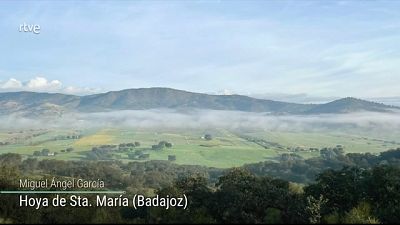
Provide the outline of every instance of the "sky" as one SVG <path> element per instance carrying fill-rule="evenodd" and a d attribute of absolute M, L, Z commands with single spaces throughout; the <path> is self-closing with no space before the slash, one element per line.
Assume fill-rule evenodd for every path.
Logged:
<path fill-rule="evenodd" d="M 400 101 L 400 1 L 319 1 L 315 0 L 277 1 L 268 0 L 262 1 L 175 1 L 0 1 L 0 92 L 25 90 L 29 91 L 56 92 L 80 95 L 131 88 L 154 87 L 167 87 L 196 92 L 220 94 L 239 94 L 298 102 L 315 102 L 350 96 L 359 98 Z M 18 31 L 22 23 L 40 25 L 40 34 Z"/>

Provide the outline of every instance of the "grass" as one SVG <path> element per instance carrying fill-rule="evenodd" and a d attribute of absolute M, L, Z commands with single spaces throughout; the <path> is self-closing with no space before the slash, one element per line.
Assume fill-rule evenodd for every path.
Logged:
<path fill-rule="evenodd" d="M 85 158 L 85 153 L 95 146 L 112 144 L 129 143 L 138 141 L 142 144 L 138 149 L 150 154 L 150 160 L 166 160 L 169 155 L 176 155 L 175 163 L 180 164 L 200 165 L 223 168 L 238 166 L 249 163 L 271 160 L 283 153 L 288 152 L 287 148 L 301 147 L 305 149 L 312 147 L 320 148 L 325 147 L 333 147 L 339 144 L 344 146 L 346 152 L 369 152 L 376 153 L 393 148 L 400 147 L 399 143 L 389 143 L 380 137 L 361 135 L 337 133 L 303 132 L 257 131 L 241 134 L 222 129 L 200 130 L 178 130 L 164 129 L 160 130 L 114 129 L 109 128 L 105 129 L 79 131 L 69 130 L 27 131 L 11 133 L 7 132 L 0 132 L 0 141 L 14 140 L 11 145 L 0 146 L 0 153 L 14 152 L 30 157 L 34 151 L 39 151 L 44 148 L 48 148 L 52 152 L 60 153 L 53 157 L 39 157 L 40 159 L 51 158 L 66 160 L 77 160 Z M 258 138 L 270 142 L 278 143 L 285 148 L 281 150 L 275 146 L 271 146 L 267 149 L 255 143 L 243 139 L 242 135 Z M 158 151 L 150 149 L 151 145 L 156 144 L 160 141 L 167 141 L 172 143 L 173 147 Z M 54 140 L 58 137 L 78 133 L 84 136 L 80 139 Z M 306 158 L 318 156 L 319 152 L 300 152 L 299 154 Z M 213 139 L 209 141 L 200 138 L 206 133 L 212 134 Z M 130 161 L 126 153 L 118 153 L 122 161 Z M 69 147 L 73 147 L 74 151 L 70 153 L 64 153 L 60 151 Z"/>
<path fill-rule="evenodd" d="M 373 153 L 377 153 L 392 148 L 400 147 L 399 144 L 384 143 L 384 139 L 376 138 L 369 136 L 360 136 L 352 134 L 330 133 L 310 132 L 306 133 L 294 132 L 263 132 L 261 133 L 252 133 L 251 135 L 258 137 L 267 139 L 273 142 L 276 142 L 284 146 L 308 148 L 313 147 L 321 148 L 324 147 L 333 147 L 339 144 L 344 146 L 347 153 L 364 153 L 368 152 Z"/>

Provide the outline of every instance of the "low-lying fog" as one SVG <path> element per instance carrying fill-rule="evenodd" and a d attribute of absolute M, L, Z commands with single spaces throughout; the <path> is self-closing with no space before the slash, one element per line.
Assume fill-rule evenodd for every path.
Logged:
<path fill-rule="evenodd" d="M 54 128 L 74 128 L 78 129 L 102 127 L 123 127 L 146 128 L 190 128 L 188 129 L 203 128 L 252 129 L 292 131 L 335 129 L 359 128 L 363 130 L 367 130 L 371 129 L 375 130 L 380 129 L 388 131 L 396 131 L 400 130 L 400 113 L 379 113 L 363 112 L 347 114 L 302 115 L 272 115 L 264 113 L 255 113 L 232 111 L 204 110 L 177 110 L 162 109 L 158 110 L 133 110 L 95 113 L 72 113 L 64 114 L 59 117 L 54 116 L 50 117 L 40 117 L 35 119 L 13 115 L 0 116 L 0 129 Z"/>

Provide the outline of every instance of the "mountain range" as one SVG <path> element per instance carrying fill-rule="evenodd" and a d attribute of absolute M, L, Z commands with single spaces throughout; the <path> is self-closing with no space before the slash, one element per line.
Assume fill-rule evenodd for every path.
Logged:
<path fill-rule="evenodd" d="M 254 98 L 242 95 L 214 95 L 184 91 L 168 88 L 140 88 L 138 89 L 129 89 L 91 95 L 79 96 L 55 93 L 19 92 L 14 92 L 0 93 L 0 114 L 4 115 L 16 113 L 31 115 L 50 114 L 61 114 L 68 111 L 79 112 L 100 112 L 120 110 L 140 110 L 166 108 L 172 109 L 191 108 L 198 109 L 229 110 L 251 112 L 264 112 L 274 114 L 314 114 L 337 113 L 347 113 L 360 111 L 383 112 L 392 112 L 400 109 L 400 107 L 391 106 L 378 103 L 349 97 L 340 99 L 323 104 L 306 104 L 292 103 Z"/>

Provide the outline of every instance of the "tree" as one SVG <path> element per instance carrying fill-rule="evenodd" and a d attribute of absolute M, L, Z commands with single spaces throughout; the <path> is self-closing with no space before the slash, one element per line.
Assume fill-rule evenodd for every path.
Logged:
<path fill-rule="evenodd" d="M 351 168 L 347 167 L 339 171 L 328 170 L 318 175 L 316 179 L 317 183 L 307 186 L 305 189 L 306 196 L 312 196 L 316 199 L 323 195 L 329 201 L 325 204 L 324 213 L 328 214 L 337 211 L 340 213 L 343 213 L 354 208 L 363 197 L 364 190 L 365 186 L 362 181 L 366 174 L 366 172 L 358 168 Z"/>
<path fill-rule="evenodd" d="M 172 143 L 167 142 L 166 144 L 165 142 L 165 147 L 170 148 L 172 147 Z"/>
<path fill-rule="evenodd" d="M 266 214 L 265 218 L 263 222 L 267 224 L 278 224 L 282 223 L 282 211 L 278 209 L 274 208 L 267 208 L 266 210 Z"/>
<path fill-rule="evenodd" d="M 170 210 L 161 210 L 156 207 L 151 208 L 150 219 L 147 223 L 175 223 L 180 224 L 184 223 L 189 224 L 211 224 L 216 222 L 212 215 L 210 204 L 214 204 L 213 194 L 212 190 L 208 187 L 206 178 L 200 175 L 193 175 L 182 177 L 176 181 L 175 181 L 173 185 L 162 189 L 157 192 L 161 196 L 181 196 L 184 194 L 187 196 L 189 204 L 187 209 L 177 209 L 173 208 Z"/>
<path fill-rule="evenodd" d="M 321 213 L 321 209 L 323 205 L 327 203 L 328 200 L 323 197 L 323 195 L 320 195 L 318 199 L 316 199 L 312 196 L 307 196 L 306 201 L 307 199 L 307 203 L 306 210 L 309 214 L 309 222 L 312 224 L 319 224 L 321 221 L 322 216 Z"/>
<path fill-rule="evenodd" d="M 22 162 L 21 166 L 21 170 L 26 171 L 32 172 L 32 171 L 36 170 L 36 169 L 38 165 L 38 160 L 35 158 L 28 158 Z M 35 151 L 38 152 L 36 153 L 40 155 L 40 152 L 39 151 Z"/>
<path fill-rule="evenodd" d="M 353 208 L 350 212 L 346 213 L 346 214 L 343 221 L 345 224 L 380 224 L 379 220 L 375 218 L 372 214 L 371 210 L 371 206 L 367 203 L 365 202 L 361 202 L 357 207 Z"/>
<path fill-rule="evenodd" d="M 400 159 L 400 148 L 396 148 L 398 149 L 393 149 L 383 152 L 380 153 L 380 157 L 387 160 L 395 158 L 396 159 Z"/>
<path fill-rule="evenodd" d="M 289 212 L 290 204 L 296 202 L 291 198 L 291 194 L 289 190 L 289 183 L 285 181 L 266 177 L 257 177 L 253 175 L 248 171 L 243 169 L 234 169 L 229 171 L 226 175 L 220 177 L 217 183 L 218 190 L 216 193 L 215 205 L 212 211 L 218 223 L 262 223 L 267 220 L 270 220 L 285 222 L 289 220 L 287 215 L 291 215 Z M 273 215 L 271 210 L 267 211 L 268 208 L 273 208 Z M 281 215 L 281 217 L 277 219 L 277 215 Z"/>
<path fill-rule="evenodd" d="M 367 180 L 364 184 L 368 198 L 371 199 L 372 204 L 373 202 L 374 210 L 379 220 L 384 223 L 395 223 L 400 221 L 400 191 L 400 168 L 392 166 L 387 166 L 378 166 L 373 168 L 369 176 L 366 176 Z"/>
<path fill-rule="evenodd" d="M 155 145 L 152 145 L 151 149 L 152 147 L 152 150 L 162 150 L 164 147 L 164 145 L 160 145 L 159 144 Z"/>
<path fill-rule="evenodd" d="M 43 156 L 47 156 L 50 152 L 50 150 L 48 149 L 42 149 L 41 153 Z"/>

